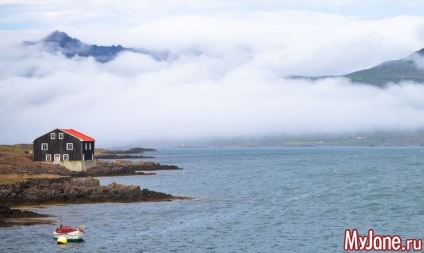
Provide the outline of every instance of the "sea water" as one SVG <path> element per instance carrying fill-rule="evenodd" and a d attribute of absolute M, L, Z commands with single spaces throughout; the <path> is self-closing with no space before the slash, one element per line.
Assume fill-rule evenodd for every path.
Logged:
<path fill-rule="evenodd" d="M 403 238 L 424 238 L 424 183 L 424 147 L 302 147 L 297 148 L 179 148 L 161 149 L 148 155 L 156 155 L 155 162 L 182 167 L 181 171 L 159 171 L 153 176 L 132 176 L 99 178 L 102 184 L 114 182 L 133 185 L 181 196 L 191 196 L 194 200 L 181 200 L 169 202 L 122 204 L 118 203 L 67 205 L 44 208 L 34 208 L 37 212 L 62 216 L 65 223 L 73 226 L 86 225 L 85 242 L 57 245 L 52 237 L 53 225 L 42 225 L 0 228 L 0 252 L 344 252 L 344 231 L 356 229 L 363 235 L 370 229 L 381 235 L 398 235 Z"/>

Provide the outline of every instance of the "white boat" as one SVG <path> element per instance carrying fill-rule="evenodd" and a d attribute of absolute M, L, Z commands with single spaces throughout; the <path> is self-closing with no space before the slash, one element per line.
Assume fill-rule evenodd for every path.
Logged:
<path fill-rule="evenodd" d="M 53 233 L 54 238 L 57 240 L 59 237 L 64 236 L 67 240 L 69 242 L 76 242 L 83 241 L 83 238 L 85 234 L 84 227 L 83 225 L 80 226 L 76 229 L 73 228 L 68 226 L 63 226 L 61 219 L 60 217 L 59 225 L 55 230 Z"/>

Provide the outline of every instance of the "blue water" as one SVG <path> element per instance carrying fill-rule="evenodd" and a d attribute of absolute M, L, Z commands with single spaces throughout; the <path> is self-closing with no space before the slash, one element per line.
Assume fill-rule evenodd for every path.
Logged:
<path fill-rule="evenodd" d="M 381 235 L 399 235 L 403 238 L 424 238 L 424 183 L 424 147 L 351 147 L 342 148 L 186 148 L 163 149 L 151 154 L 156 156 L 155 162 L 180 166 L 185 169 L 180 171 L 159 171 L 153 176 L 133 176 L 100 178 L 102 185 L 114 182 L 137 185 L 153 190 L 184 196 L 193 196 L 196 200 L 190 200 L 156 203 L 142 203 L 120 204 L 115 203 L 72 205 L 33 209 L 42 213 L 61 214 L 66 223 L 75 226 L 85 224 L 87 234 L 83 243 L 70 243 L 61 247 L 50 237 L 55 225 L 40 225 L 28 227 L 0 228 L 0 252 L 343 252 L 343 238 L 345 229 L 357 229 L 363 235 L 370 229 Z"/>

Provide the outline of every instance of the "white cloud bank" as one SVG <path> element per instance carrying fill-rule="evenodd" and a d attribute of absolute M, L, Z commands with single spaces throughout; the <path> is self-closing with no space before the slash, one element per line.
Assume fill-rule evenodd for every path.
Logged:
<path fill-rule="evenodd" d="M 315 134 L 348 134 L 381 130 L 396 131 L 412 131 L 424 128 L 424 84 L 407 83 L 382 89 L 370 86 L 352 84 L 345 78 L 333 78 L 316 81 L 286 79 L 287 75 L 338 75 L 373 66 L 383 61 L 401 58 L 424 46 L 423 39 L 424 18 L 404 16 L 375 20 L 369 20 L 303 11 L 284 11 L 278 10 L 243 13 L 227 12 L 215 12 L 211 14 L 176 14 L 154 18 L 145 17 L 140 24 L 134 17 L 132 24 L 119 30 L 82 30 L 65 22 L 60 29 L 85 42 L 101 45 L 121 44 L 128 46 L 168 51 L 176 57 L 171 61 L 157 61 L 147 56 L 131 53 L 123 53 L 113 61 L 103 64 L 88 58 L 67 59 L 60 55 L 52 55 L 33 47 L 26 48 L 18 44 L 23 40 L 37 40 L 48 34 L 50 29 L 23 31 L 0 31 L 1 37 L 6 38 L 0 45 L 0 143 L 30 142 L 34 138 L 56 127 L 75 128 L 97 139 L 100 147 L 167 140 L 184 141 L 206 138 L 256 137 L 285 134 L 292 135 Z"/>

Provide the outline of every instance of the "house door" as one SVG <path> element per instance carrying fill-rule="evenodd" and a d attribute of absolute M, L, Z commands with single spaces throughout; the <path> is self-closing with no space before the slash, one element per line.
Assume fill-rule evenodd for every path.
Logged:
<path fill-rule="evenodd" d="M 60 154 L 54 154 L 54 164 L 60 164 Z"/>

